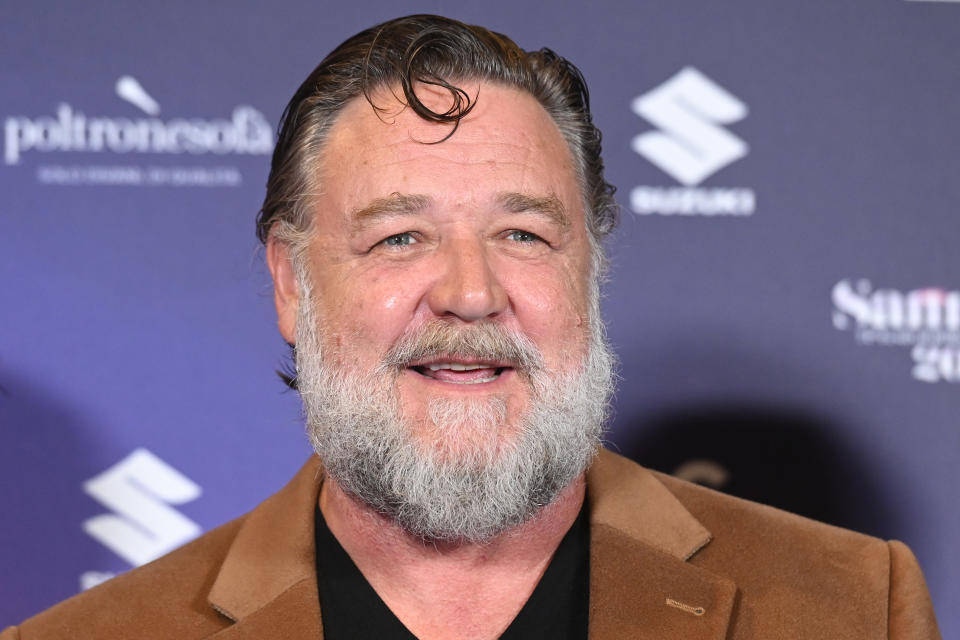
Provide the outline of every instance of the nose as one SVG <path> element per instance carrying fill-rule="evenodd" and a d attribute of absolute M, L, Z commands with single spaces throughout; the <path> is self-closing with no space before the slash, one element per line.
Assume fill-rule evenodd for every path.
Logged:
<path fill-rule="evenodd" d="M 441 317 L 455 317 L 466 322 L 472 322 L 495 316 L 503 311 L 508 303 L 508 296 L 489 260 L 486 248 L 480 239 L 463 240 L 449 243 L 439 256 L 438 267 L 440 271 L 427 296 L 428 304 L 434 315 Z"/>

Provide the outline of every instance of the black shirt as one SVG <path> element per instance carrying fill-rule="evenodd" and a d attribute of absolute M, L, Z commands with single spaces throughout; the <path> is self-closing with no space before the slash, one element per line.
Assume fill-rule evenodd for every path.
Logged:
<path fill-rule="evenodd" d="M 589 527 L 585 504 L 578 517 L 561 542 L 539 583 L 515 619 L 500 637 L 509 640 L 518 639 L 583 640 L 587 639 L 589 599 Z M 365 638 L 410 640 L 416 638 L 389 609 L 369 584 L 328 528 L 318 507 L 315 517 L 318 585 L 324 636 L 326 640 Z"/>

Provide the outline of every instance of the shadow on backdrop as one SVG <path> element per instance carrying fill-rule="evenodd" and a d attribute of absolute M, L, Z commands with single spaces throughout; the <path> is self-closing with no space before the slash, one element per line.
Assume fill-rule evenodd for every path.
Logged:
<path fill-rule="evenodd" d="M 902 538 L 903 532 L 897 514 L 883 499 L 881 489 L 873 479 L 872 470 L 838 434 L 839 428 L 811 415 L 792 410 L 754 407 L 707 406 L 664 413 L 645 420 L 622 453 L 647 467 L 684 478 L 738 497 L 766 504 L 827 523 L 884 538 Z"/>
<path fill-rule="evenodd" d="M 87 536 L 82 529 L 83 521 L 106 510 L 83 492 L 82 484 L 104 466 L 102 447 L 90 439 L 97 431 L 81 410 L 66 403 L 54 391 L 7 368 L 0 366 L 0 488 L 0 513 L 4 513 L 4 522 L 0 529 L 0 545 L 11 552 L 0 554 L 0 628 L 16 623 L 79 591 L 81 574 L 85 571 L 117 567 L 119 559 L 110 551 Z"/>

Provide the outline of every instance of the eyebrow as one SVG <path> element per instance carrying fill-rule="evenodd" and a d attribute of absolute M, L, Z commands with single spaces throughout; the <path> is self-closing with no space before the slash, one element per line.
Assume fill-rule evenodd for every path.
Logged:
<path fill-rule="evenodd" d="M 428 196 L 415 194 L 402 194 L 397 191 L 387 196 L 375 199 L 362 208 L 351 211 L 349 216 L 355 229 L 361 230 L 384 218 L 415 214 L 421 212 L 431 204 L 431 200 Z"/>
<path fill-rule="evenodd" d="M 428 208 L 433 202 L 429 196 L 417 194 L 404 194 L 393 192 L 387 196 L 375 199 L 363 207 L 352 211 L 349 216 L 355 230 L 362 230 L 385 218 L 417 214 Z M 549 219 L 552 223 L 565 230 L 570 227 L 570 221 L 563 203 L 554 193 L 542 196 L 511 192 L 497 194 L 496 201 L 507 213 L 531 213 L 541 215 Z"/>
<path fill-rule="evenodd" d="M 563 203 L 555 194 L 549 194 L 545 196 L 538 196 L 513 192 L 500 193 L 496 200 L 508 213 L 533 213 L 545 216 L 562 229 L 568 229 L 571 223 Z"/>

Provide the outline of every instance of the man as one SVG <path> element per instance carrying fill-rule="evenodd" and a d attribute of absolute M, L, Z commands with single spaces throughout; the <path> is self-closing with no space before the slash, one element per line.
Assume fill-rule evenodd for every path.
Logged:
<path fill-rule="evenodd" d="M 598 311 L 598 282 L 605 266 L 600 242 L 616 221 L 611 187 L 603 180 L 599 133 L 591 123 L 585 85 L 574 67 L 548 50 L 527 54 L 503 36 L 438 17 L 413 15 L 355 35 L 328 56 L 303 84 L 287 107 L 258 228 L 273 278 L 280 333 L 295 347 L 295 384 L 303 398 L 310 437 L 318 454 L 287 487 L 245 516 L 161 559 L 78 596 L 2 634 L 7 638 L 313 638 L 378 637 L 459 638 L 937 638 L 938 632 L 921 573 L 909 549 L 722 495 L 642 469 L 608 452 L 596 454 L 612 381 L 612 363 Z"/>

